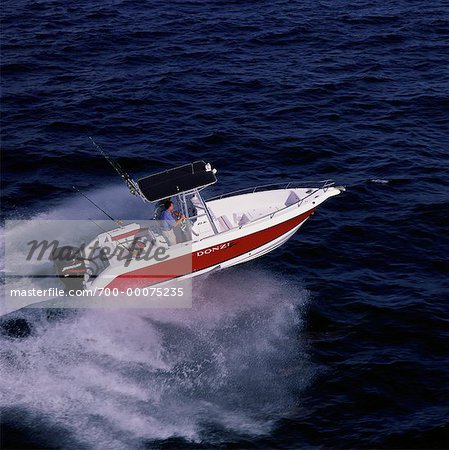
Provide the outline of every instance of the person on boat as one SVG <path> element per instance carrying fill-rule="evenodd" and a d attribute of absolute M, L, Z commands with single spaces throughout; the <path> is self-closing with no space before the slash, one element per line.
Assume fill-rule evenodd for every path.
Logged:
<path fill-rule="evenodd" d="M 174 211 L 174 205 L 171 200 L 167 200 L 164 204 L 165 209 L 162 213 L 160 218 L 161 222 L 161 228 L 162 234 L 166 240 L 169 246 L 175 245 L 177 242 L 176 236 L 174 230 L 175 227 L 178 226 L 181 221 L 186 217 Z M 176 215 L 177 219 L 174 219 Z"/>

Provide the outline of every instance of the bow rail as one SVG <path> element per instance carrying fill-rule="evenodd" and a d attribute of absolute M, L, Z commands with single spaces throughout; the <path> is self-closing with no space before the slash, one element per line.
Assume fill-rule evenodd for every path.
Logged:
<path fill-rule="evenodd" d="M 325 191 L 330 187 L 335 186 L 335 181 L 331 179 L 326 180 L 314 181 L 306 181 L 296 182 L 294 181 L 286 183 L 276 183 L 272 184 L 260 185 L 253 187 L 237 190 L 212 197 L 207 199 L 208 203 L 210 201 L 217 200 L 238 194 L 241 195 L 249 193 L 253 193 L 258 192 L 275 189 L 303 188 L 308 188 L 316 190 L 322 189 Z"/>

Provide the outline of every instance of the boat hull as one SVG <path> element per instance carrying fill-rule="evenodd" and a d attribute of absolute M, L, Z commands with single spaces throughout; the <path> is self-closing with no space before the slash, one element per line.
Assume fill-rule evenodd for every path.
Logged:
<path fill-rule="evenodd" d="M 116 276 L 104 286 L 108 288 L 122 290 L 132 288 L 140 288 L 150 286 L 178 278 L 186 279 L 195 276 L 220 268 L 227 268 L 251 260 L 269 252 L 280 246 L 293 235 L 314 212 L 314 208 L 303 213 L 268 227 L 255 231 L 250 227 L 237 229 L 218 235 L 221 239 L 206 247 L 201 242 L 191 248 L 189 252 L 166 261 L 153 264 L 123 273 Z"/>

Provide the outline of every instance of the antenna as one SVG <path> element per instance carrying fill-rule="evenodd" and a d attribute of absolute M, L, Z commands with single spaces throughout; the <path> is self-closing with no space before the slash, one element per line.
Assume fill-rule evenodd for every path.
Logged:
<path fill-rule="evenodd" d="M 80 194 L 85 198 L 99 210 L 105 214 L 109 219 L 116 223 L 121 227 L 123 226 L 123 222 L 116 220 L 103 209 L 94 202 L 89 198 L 82 192 L 77 188 L 74 186 L 72 186 L 74 190 Z"/>
<path fill-rule="evenodd" d="M 124 180 L 131 194 L 139 196 L 145 203 L 146 199 L 141 192 L 137 182 L 130 177 L 127 172 L 125 172 L 119 164 L 113 159 L 94 141 L 92 137 L 89 138 L 93 145 L 102 155 L 110 164 L 116 171 L 120 177 Z"/>

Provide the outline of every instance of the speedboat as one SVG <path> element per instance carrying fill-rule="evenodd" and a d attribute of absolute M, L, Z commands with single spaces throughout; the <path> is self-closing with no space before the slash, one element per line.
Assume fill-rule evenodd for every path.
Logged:
<path fill-rule="evenodd" d="M 216 171 L 210 164 L 203 161 L 197 161 L 133 181 L 115 162 L 111 163 L 127 184 L 132 194 L 139 196 L 146 204 L 154 204 L 153 224 L 134 222 L 99 233 L 85 248 L 61 247 L 54 252 L 53 259 L 59 275 L 66 286 L 87 289 L 115 289 L 121 292 L 127 289 L 148 287 L 175 279 L 185 279 L 216 270 L 223 269 L 258 258 L 280 246 L 296 233 L 322 203 L 344 191 L 344 187 L 336 186 L 331 179 L 317 183 L 286 183 L 282 185 L 264 185 L 233 192 L 206 199 L 203 195 L 204 190 L 217 182 Z M 167 198 L 171 200 L 182 219 L 176 229 L 176 244 L 170 245 L 160 228 L 160 213 Z M 69 258 L 57 258 L 61 251 L 68 248 L 74 250 Z"/>

